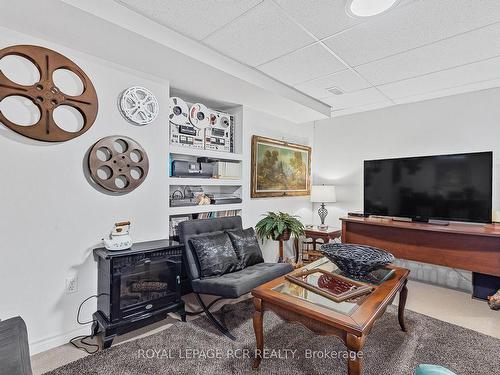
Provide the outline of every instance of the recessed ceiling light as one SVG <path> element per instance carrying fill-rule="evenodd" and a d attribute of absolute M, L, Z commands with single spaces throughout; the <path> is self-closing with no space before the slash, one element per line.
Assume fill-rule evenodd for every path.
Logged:
<path fill-rule="evenodd" d="M 400 0 L 348 0 L 346 6 L 346 10 L 349 15 L 359 18 L 368 17 L 374 16 L 385 12 L 393 8 L 398 4 Z"/>

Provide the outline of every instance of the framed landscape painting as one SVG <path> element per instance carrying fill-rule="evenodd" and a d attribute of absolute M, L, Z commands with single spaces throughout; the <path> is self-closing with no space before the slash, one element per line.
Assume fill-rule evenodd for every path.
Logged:
<path fill-rule="evenodd" d="M 286 196 L 303 196 L 310 195 L 311 153 L 311 147 L 295 144 L 254 135 L 252 139 L 251 190 L 251 198 Z"/>

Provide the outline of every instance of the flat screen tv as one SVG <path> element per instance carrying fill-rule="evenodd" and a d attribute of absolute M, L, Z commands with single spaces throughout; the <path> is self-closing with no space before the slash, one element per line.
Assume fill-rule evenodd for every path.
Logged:
<path fill-rule="evenodd" d="M 492 152 L 471 153 L 377 160 L 364 161 L 364 214 L 371 215 L 410 218 L 416 221 L 440 220 L 485 223 L 490 223 L 492 214 Z"/>

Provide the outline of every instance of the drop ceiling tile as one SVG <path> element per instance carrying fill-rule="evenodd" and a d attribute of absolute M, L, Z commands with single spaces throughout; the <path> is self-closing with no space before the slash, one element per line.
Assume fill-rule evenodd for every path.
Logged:
<path fill-rule="evenodd" d="M 323 45 L 317 43 L 286 55 L 259 66 L 258 69 L 275 78 L 288 84 L 292 85 L 345 69 L 345 65 L 334 57 Z"/>
<path fill-rule="evenodd" d="M 500 87 L 500 79 L 492 79 L 490 80 L 482 81 L 451 88 L 435 91 L 428 93 L 403 97 L 392 100 L 396 104 L 412 103 L 417 102 L 461 94 L 471 92 L 485 90 Z"/>
<path fill-rule="evenodd" d="M 451 69 L 409 79 L 377 87 L 388 96 L 393 99 L 401 98 L 435 92 L 447 89 L 456 88 L 473 83 L 481 82 L 500 78 L 500 57 L 495 58 Z"/>
<path fill-rule="evenodd" d="M 305 27 L 320 39 L 337 33 L 362 22 L 362 19 L 358 19 L 348 16 L 345 10 L 345 0 L 274 0 L 277 4 L 285 10 L 288 14 Z"/>
<path fill-rule="evenodd" d="M 370 87 L 370 84 L 358 75 L 349 70 L 345 70 L 340 72 L 329 75 L 306 82 L 295 86 L 296 89 L 316 98 L 324 98 L 332 94 L 327 89 L 334 87 L 339 88 L 342 92 L 348 93 Z"/>
<path fill-rule="evenodd" d="M 498 0 L 440 0 L 438 1 L 415 1 L 405 6 L 401 6 L 386 14 L 325 40 L 326 44 L 349 64 L 355 66 L 382 58 L 446 38 L 496 22 L 500 21 L 500 5 Z"/>
<path fill-rule="evenodd" d="M 212 34 L 208 38 L 204 39 L 204 43 L 224 54 L 251 66 L 256 66 L 315 42 L 313 38 L 283 14 L 275 4 L 269 1 L 265 1 L 252 9 L 228 25 Z"/>
<path fill-rule="evenodd" d="M 395 105 L 392 101 L 388 100 L 382 101 L 356 107 L 345 108 L 332 111 L 332 117 L 338 117 L 352 114 L 357 113 L 371 111 Z"/>
<path fill-rule="evenodd" d="M 471 63 L 490 58 L 500 55 L 500 23 L 448 39 L 423 47 L 380 60 L 356 67 L 356 70 L 373 84 L 378 85 L 394 82 Z"/>
<path fill-rule="evenodd" d="M 383 95 L 375 88 L 368 88 L 366 89 L 340 95 L 332 95 L 328 97 L 320 99 L 325 103 L 331 105 L 333 110 L 338 110 L 348 108 L 354 108 L 370 104 L 382 102 L 389 100 Z"/>
<path fill-rule="evenodd" d="M 174 30 L 186 36 L 199 40 L 204 38 L 261 2 L 263 0 L 245 0 L 231 1 L 209 0 L 192 0 L 188 1 L 182 0 L 114 0 L 119 3 L 140 14 L 156 22 Z"/>
<path fill-rule="evenodd" d="M 317 38 L 321 39 L 340 32 L 362 23 L 369 21 L 369 19 L 355 18 L 348 15 L 346 11 L 346 0 L 274 0 L 281 8 L 298 22 L 314 34 Z M 399 6 L 412 2 L 417 0 L 402 0 Z"/>

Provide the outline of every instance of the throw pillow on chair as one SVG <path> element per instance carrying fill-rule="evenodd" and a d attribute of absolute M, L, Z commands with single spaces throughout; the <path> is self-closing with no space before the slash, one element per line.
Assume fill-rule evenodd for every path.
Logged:
<path fill-rule="evenodd" d="M 255 232 L 253 228 L 246 229 L 236 229 L 227 231 L 230 238 L 235 251 L 237 255 L 240 260 L 240 267 L 243 268 L 264 262 L 263 255 L 256 236 Z"/>
<path fill-rule="evenodd" d="M 200 276 L 202 277 L 218 276 L 239 270 L 240 266 L 238 257 L 234 249 L 231 241 L 227 233 L 223 232 L 212 234 L 208 234 L 198 237 L 191 238 L 190 242 L 194 251 L 195 251 L 200 268 Z"/>

